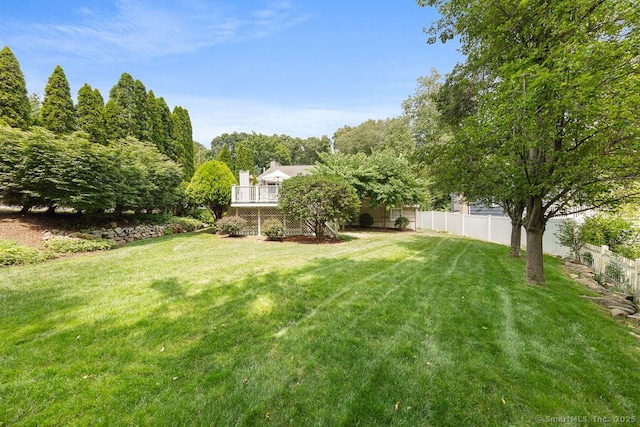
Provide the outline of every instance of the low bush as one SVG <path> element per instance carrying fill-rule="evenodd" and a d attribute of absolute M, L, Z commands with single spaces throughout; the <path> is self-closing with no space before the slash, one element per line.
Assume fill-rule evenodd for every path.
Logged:
<path fill-rule="evenodd" d="M 262 232 L 267 238 L 267 240 L 282 240 L 285 236 L 285 232 L 283 223 L 279 220 L 275 219 L 267 220 L 263 225 Z"/>
<path fill-rule="evenodd" d="M 46 247 L 57 253 L 71 253 L 88 252 L 113 249 L 117 246 L 116 242 L 108 239 L 85 239 L 70 237 L 53 237 L 45 242 Z"/>
<path fill-rule="evenodd" d="M 585 242 L 597 245 L 607 245 L 611 251 L 624 257 L 630 259 L 635 259 L 640 256 L 640 229 L 633 220 L 616 214 L 601 214 L 586 218 L 582 227 L 582 232 Z"/>
<path fill-rule="evenodd" d="M 168 224 L 176 233 L 183 232 L 189 232 L 197 230 L 205 227 L 204 223 L 197 219 L 189 217 L 178 217 L 174 216 L 169 219 Z M 174 225 L 180 226 L 175 228 Z"/>
<path fill-rule="evenodd" d="M 396 228 L 401 230 L 406 228 L 407 227 L 409 223 L 409 219 L 403 216 L 399 216 L 401 217 L 396 218 L 395 222 L 395 226 Z"/>
<path fill-rule="evenodd" d="M 235 237 L 239 235 L 242 230 L 246 227 L 247 223 L 245 219 L 238 216 L 230 216 L 228 217 L 224 217 L 220 219 L 216 222 L 217 229 L 219 233 L 227 235 L 231 237 Z"/>
<path fill-rule="evenodd" d="M 212 213 L 209 209 L 205 208 L 197 208 L 189 215 L 192 217 L 204 223 L 211 224 L 215 223 L 215 219 Z"/>
<path fill-rule="evenodd" d="M 374 223 L 374 218 L 368 213 L 363 213 L 359 216 L 358 221 L 358 223 L 360 227 L 371 227 Z"/>
<path fill-rule="evenodd" d="M 22 245 L 12 241 L 0 239 L 0 266 L 6 266 L 24 264 L 31 264 L 41 262 L 55 257 L 52 253 L 36 249 L 28 246 Z"/>

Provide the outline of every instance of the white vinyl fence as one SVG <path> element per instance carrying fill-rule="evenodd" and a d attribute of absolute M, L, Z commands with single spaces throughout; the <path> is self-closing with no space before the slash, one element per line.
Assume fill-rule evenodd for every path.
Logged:
<path fill-rule="evenodd" d="M 447 232 L 453 234 L 506 245 L 510 245 L 511 223 L 509 217 L 497 216 L 471 215 L 458 213 L 431 211 L 418 212 L 417 224 L 418 228 Z M 569 249 L 559 244 L 554 234 L 561 220 L 552 218 L 547 224 L 543 242 L 543 249 L 545 253 L 563 257 L 569 254 Z M 523 228 L 522 233 L 521 248 L 526 247 L 526 233 Z"/>
<path fill-rule="evenodd" d="M 585 244 L 582 250 L 581 258 L 584 263 L 592 267 L 596 274 L 609 283 L 613 284 L 615 288 L 622 292 L 634 295 L 640 299 L 640 259 L 630 260 L 615 254 L 609 250 L 608 246 L 597 246 L 589 244 Z"/>
<path fill-rule="evenodd" d="M 418 213 L 416 222 L 418 229 L 427 229 L 446 232 L 453 234 L 510 246 L 511 224 L 509 217 L 474 215 L 447 212 L 427 211 Z M 640 298 L 640 260 L 630 260 L 617 256 L 610 252 L 606 246 L 599 247 L 586 244 L 581 253 L 589 252 L 591 261 L 586 263 L 591 265 L 596 272 L 613 284 L 621 291 L 632 294 Z M 558 243 L 555 234 L 562 219 L 550 219 L 547 224 L 543 240 L 543 251 L 548 254 L 564 257 L 569 255 L 570 249 Z M 523 228 L 522 233 L 521 248 L 526 247 L 526 233 Z"/>

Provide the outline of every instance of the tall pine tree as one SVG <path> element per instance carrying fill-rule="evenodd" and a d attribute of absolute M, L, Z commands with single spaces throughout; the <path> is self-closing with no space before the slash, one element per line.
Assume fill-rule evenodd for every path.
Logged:
<path fill-rule="evenodd" d="M 231 152 L 226 144 L 218 154 L 216 158 L 216 160 L 220 161 L 226 164 L 233 173 L 236 174 L 236 172 L 234 167 L 234 163 Z"/>
<path fill-rule="evenodd" d="M 128 136 L 139 138 L 140 128 L 137 115 L 138 111 L 138 105 L 135 82 L 132 76 L 127 73 L 123 73 L 118 82 L 114 85 L 110 91 L 110 98 L 105 107 L 105 117 L 107 130 L 109 139 L 114 140 Z"/>
<path fill-rule="evenodd" d="M 161 137 L 162 144 L 164 148 L 164 153 L 174 153 L 173 156 L 177 158 L 177 151 L 174 147 L 173 136 L 173 124 L 172 113 L 163 97 L 156 98 L 156 100 L 159 116 L 159 120 L 158 122 L 161 126 L 159 133 Z"/>
<path fill-rule="evenodd" d="M 236 174 L 239 174 L 239 171 L 248 171 L 252 174 L 254 173 L 253 154 L 251 150 L 248 146 L 241 142 L 236 148 L 236 159 L 235 166 Z"/>
<path fill-rule="evenodd" d="M 43 126 L 49 130 L 57 134 L 68 134 L 76 130 L 76 114 L 71 95 L 69 84 L 62 68 L 58 65 L 54 70 L 48 81 L 41 109 L 41 118 Z"/>
<path fill-rule="evenodd" d="M 173 139 L 177 153 L 176 161 L 183 166 L 185 180 L 190 180 L 194 173 L 194 146 L 192 132 L 192 126 L 188 111 L 180 106 L 175 106 L 172 114 L 173 132 Z"/>
<path fill-rule="evenodd" d="M 151 141 L 151 120 L 147 102 L 147 92 L 145 86 L 139 79 L 134 82 L 135 111 L 136 127 L 134 136 L 141 141 Z"/>
<path fill-rule="evenodd" d="M 149 115 L 149 133 L 150 139 L 155 145 L 161 153 L 166 154 L 168 146 L 171 142 L 171 113 L 163 98 L 156 98 L 154 93 L 151 89 L 147 94 L 147 108 Z"/>
<path fill-rule="evenodd" d="M 102 144 L 107 144 L 104 114 L 104 100 L 98 89 L 93 89 L 87 83 L 78 91 L 77 117 L 77 121 L 79 129 L 89 134 L 89 138 L 92 142 Z"/>
<path fill-rule="evenodd" d="M 31 105 L 27 96 L 27 91 L 24 76 L 20 68 L 18 61 L 9 47 L 5 46 L 0 52 L 0 123 L 4 123 L 12 127 L 27 128 L 30 124 Z"/>

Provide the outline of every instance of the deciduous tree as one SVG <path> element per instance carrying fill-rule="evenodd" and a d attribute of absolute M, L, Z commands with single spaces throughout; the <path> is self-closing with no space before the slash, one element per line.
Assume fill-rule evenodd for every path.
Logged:
<path fill-rule="evenodd" d="M 545 283 L 541 242 L 547 221 L 572 205 L 595 206 L 615 203 L 621 199 L 620 192 L 611 188 L 634 188 L 629 183 L 637 178 L 639 171 L 639 129 L 640 81 L 638 77 L 640 34 L 640 19 L 635 1 L 567 0 L 544 2 L 481 3 L 459 0 L 418 0 L 422 4 L 437 6 L 442 16 L 430 29 L 431 36 L 446 41 L 459 34 L 468 67 L 484 72 L 490 85 L 478 97 L 477 111 L 462 123 L 457 131 L 466 133 L 465 143 L 476 145 L 496 156 L 505 185 L 500 191 L 510 195 L 510 200 L 523 200 L 525 207 L 524 227 L 527 234 L 526 280 L 531 283 Z"/>
<path fill-rule="evenodd" d="M 279 208 L 304 221 L 314 232 L 317 239 L 322 239 L 328 223 L 348 221 L 359 213 L 360 201 L 355 189 L 348 182 L 335 176 L 313 175 L 297 176 L 284 181 L 280 189 Z"/>

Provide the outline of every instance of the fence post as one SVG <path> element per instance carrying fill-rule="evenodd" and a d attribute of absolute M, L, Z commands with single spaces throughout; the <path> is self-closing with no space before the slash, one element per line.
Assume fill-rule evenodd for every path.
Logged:
<path fill-rule="evenodd" d="M 491 239 L 491 221 L 492 217 L 493 216 L 489 215 L 487 217 L 487 241 L 489 242 L 493 241 Z"/>
<path fill-rule="evenodd" d="M 610 248 L 606 245 L 604 245 L 600 247 L 600 274 L 604 275 L 606 267 L 605 263 L 605 259 L 606 251 Z"/>
<path fill-rule="evenodd" d="M 466 215 L 462 213 L 461 214 L 461 234 L 462 236 L 466 236 L 465 223 L 465 219 Z"/>
<path fill-rule="evenodd" d="M 444 231 L 447 232 L 448 232 L 448 215 L 446 211 L 445 210 L 444 221 Z"/>
<path fill-rule="evenodd" d="M 636 298 L 640 298 L 640 283 L 639 279 L 640 267 L 640 258 L 636 259 L 635 260 L 635 281 L 633 291 L 634 289 L 634 294 Z"/>

